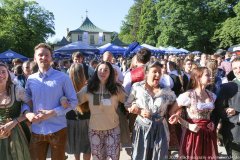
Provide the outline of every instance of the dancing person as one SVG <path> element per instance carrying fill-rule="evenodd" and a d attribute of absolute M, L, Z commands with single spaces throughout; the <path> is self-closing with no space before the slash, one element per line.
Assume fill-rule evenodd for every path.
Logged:
<path fill-rule="evenodd" d="M 26 106 L 22 109 L 25 116 L 32 123 L 31 128 L 32 128 L 32 132 L 30 144 L 30 149 L 31 159 L 45 160 L 47 155 L 48 148 L 50 145 L 51 152 L 51 156 L 52 160 L 65 160 L 65 149 L 67 137 L 67 126 L 66 122 L 65 115 L 68 111 L 76 107 L 77 103 L 76 93 L 73 87 L 72 83 L 70 79 L 65 73 L 55 70 L 51 67 L 52 57 L 52 50 L 50 46 L 43 43 L 39 43 L 34 49 L 34 58 L 38 66 L 39 71 L 29 76 L 26 85 L 26 89 L 27 97 L 32 100 L 33 106 L 31 107 Z M 65 108 L 60 105 L 60 97 L 66 96 L 69 102 L 70 107 Z"/>
<path fill-rule="evenodd" d="M 117 112 L 118 103 L 120 102 L 124 103 L 125 99 L 125 93 L 123 88 L 117 83 L 116 83 L 114 70 L 112 66 L 109 62 L 100 62 L 96 69 L 92 78 L 88 82 L 87 86 L 84 86 L 77 94 L 78 100 L 80 105 L 88 101 L 91 114 L 89 124 L 89 136 L 91 148 L 92 158 L 94 160 L 100 160 L 107 159 L 118 160 L 120 155 L 120 137 L 119 118 Z"/>
<path fill-rule="evenodd" d="M 146 64 L 144 71 L 145 76 L 145 80 L 140 82 L 135 83 L 132 88 L 131 92 L 126 102 L 125 101 L 125 106 L 129 111 L 131 113 L 138 114 L 134 126 L 132 139 L 133 141 L 133 147 L 132 160 L 138 160 L 140 159 L 145 160 L 153 159 L 152 160 L 162 159 L 160 160 L 168 159 L 168 155 L 169 133 L 168 126 L 167 122 L 165 118 L 167 112 L 168 106 L 174 102 L 176 97 L 173 91 L 169 89 L 165 88 L 165 89 L 160 88 L 159 82 L 161 75 L 161 66 L 160 62 L 156 61 L 157 62 L 150 62 Z"/>
<path fill-rule="evenodd" d="M 25 134 L 22 127 L 25 126 L 25 130 L 27 127 L 24 121 L 26 119 L 24 116 L 20 116 L 21 110 L 21 101 L 29 102 L 29 99 L 25 99 L 25 89 L 18 85 L 14 85 L 11 80 L 10 74 L 5 64 L 0 63 L 0 146 L 1 150 L 0 151 L 0 155 L 1 159 L 8 160 L 29 160 L 31 159 L 28 146 L 28 142 Z"/>
<path fill-rule="evenodd" d="M 179 155 L 180 159 L 187 159 L 191 160 L 196 159 L 217 159 L 218 155 L 217 140 L 216 133 L 213 122 L 210 120 L 210 116 L 214 108 L 214 103 L 216 99 L 216 95 L 205 88 L 210 83 L 210 75 L 209 70 L 205 67 L 199 67 L 192 70 L 191 75 L 189 87 L 191 89 L 181 94 L 180 94 L 170 112 L 171 113 L 177 113 L 172 115 L 169 119 L 169 123 L 172 124 L 178 122 L 187 129 L 186 130 L 181 143 Z M 182 107 L 186 107 L 186 120 L 180 117 L 176 111 Z"/>

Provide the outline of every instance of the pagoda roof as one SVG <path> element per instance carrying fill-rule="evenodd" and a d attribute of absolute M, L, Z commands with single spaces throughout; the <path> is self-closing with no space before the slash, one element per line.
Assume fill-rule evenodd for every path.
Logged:
<path fill-rule="evenodd" d="M 58 46 L 62 46 L 66 45 L 70 43 L 64 36 L 62 39 L 62 40 L 57 42 L 56 45 Z"/>
<path fill-rule="evenodd" d="M 118 38 L 116 38 L 112 41 L 110 42 L 113 44 L 119 46 L 127 46 L 129 45 L 123 42 L 117 37 Z"/>
<path fill-rule="evenodd" d="M 99 28 L 92 23 L 88 17 L 86 17 L 86 18 L 80 27 L 75 30 L 69 31 L 72 32 L 109 32 L 111 31 L 106 31 L 102 29 Z"/>

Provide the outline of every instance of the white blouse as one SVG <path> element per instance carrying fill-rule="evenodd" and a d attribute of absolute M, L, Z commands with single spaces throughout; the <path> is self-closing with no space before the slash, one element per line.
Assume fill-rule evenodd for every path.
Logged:
<path fill-rule="evenodd" d="M 140 108 L 149 110 L 151 114 L 160 113 L 161 116 L 164 116 L 166 112 L 168 105 L 173 104 L 174 100 L 175 102 L 176 97 L 173 91 L 172 91 L 168 88 L 161 89 L 157 94 L 153 97 L 150 95 L 148 93 L 145 87 L 144 88 L 145 83 L 143 80 L 142 82 L 138 82 L 133 85 L 131 92 L 126 102 L 125 101 L 125 106 L 126 108 L 130 107 L 134 104 L 138 104 L 136 105 Z"/>
<path fill-rule="evenodd" d="M 16 85 L 15 90 L 16 100 L 18 101 L 22 101 L 26 103 L 30 101 L 32 99 L 29 99 L 26 95 L 26 91 L 22 86 L 18 85 Z"/>
<path fill-rule="evenodd" d="M 209 94 L 212 101 L 205 103 L 201 102 L 197 102 L 196 95 L 191 91 L 187 91 L 187 94 L 186 92 L 179 95 L 177 99 L 176 99 L 178 106 L 185 106 L 187 109 L 187 116 L 192 119 L 208 119 L 210 118 L 210 114 L 214 108 L 214 103 L 216 99 L 216 95 L 213 93 L 209 91 L 207 91 Z"/>

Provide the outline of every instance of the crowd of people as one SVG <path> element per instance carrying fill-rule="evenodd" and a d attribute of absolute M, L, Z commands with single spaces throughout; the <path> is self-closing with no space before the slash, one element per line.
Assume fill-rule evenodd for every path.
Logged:
<path fill-rule="evenodd" d="M 66 160 L 65 152 L 73 154 L 76 160 L 80 159 L 82 153 L 84 160 L 103 160 L 107 159 L 118 160 L 120 156 L 120 150 L 122 146 L 132 144 L 132 151 L 130 155 L 133 160 L 158 160 L 171 159 L 171 151 L 178 150 L 178 156 L 174 158 L 191 160 L 198 159 L 210 160 L 215 159 L 240 159 L 240 112 L 240 57 L 234 53 L 227 52 L 224 56 L 220 54 L 209 55 L 204 53 L 200 55 L 189 54 L 185 55 L 164 55 L 160 57 L 152 56 L 151 51 L 143 47 L 132 58 L 116 57 L 108 50 L 98 59 L 88 59 L 80 52 L 74 52 L 71 59 L 53 60 L 53 51 L 49 45 L 40 42 L 34 49 L 34 59 L 23 62 L 19 59 L 13 59 L 11 66 L 0 62 L 0 156 L 7 160 L 45 160 L 50 147 L 52 160 Z M 218 151 L 218 145 L 225 145 L 227 156 L 221 157 Z"/>

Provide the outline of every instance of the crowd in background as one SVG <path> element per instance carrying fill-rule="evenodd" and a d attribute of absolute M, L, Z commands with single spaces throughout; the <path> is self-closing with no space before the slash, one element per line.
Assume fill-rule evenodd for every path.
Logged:
<path fill-rule="evenodd" d="M 71 59 L 63 59 L 53 60 L 51 47 L 42 43 L 34 48 L 34 59 L 23 62 L 19 59 L 14 59 L 10 65 L 0 63 L 0 155 L 8 160 L 15 159 L 46 159 L 48 147 L 50 146 L 52 160 L 58 160 L 65 159 L 65 151 L 74 155 L 76 160 L 80 159 L 82 153 L 85 160 L 95 159 L 102 160 L 108 159 L 119 160 L 121 145 L 132 144 L 131 158 L 135 160 L 147 160 L 170 159 L 171 151 L 178 151 L 178 159 L 220 159 L 217 145 L 225 145 L 228 159 L 238 159 L 240 155 L 240 139 L 238 135 L 240 131 L 240 106 L 240 93 L 240 59 L 236 53 L 227 52 L 223 54 L 207 54 L 165 55 L 154 57 L 148 49 L 142 48 L 132 57 L 125 58 L 121 56 L 114 57 L 112 53 L 107 51 L 102 56 L 90 57 L 85 56 L 80 52 L 74 52 Z"/>

